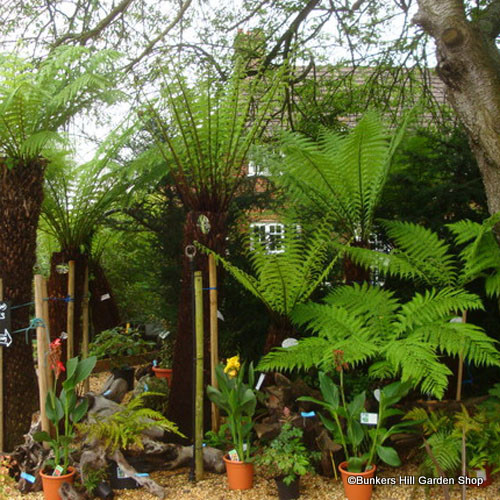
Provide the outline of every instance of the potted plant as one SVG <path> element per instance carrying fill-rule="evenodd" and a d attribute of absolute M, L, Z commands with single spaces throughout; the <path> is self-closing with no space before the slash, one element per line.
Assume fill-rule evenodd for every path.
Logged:
<path fill-rule="evenodd" d="M 486 487 L 492 483 L 492 474 L 500 470 L 500 420 L 498 416 L 499 406 L 491 408 L 485 407 L 481 407 L 473 414 L 462 404 L 462 410 L 455 415 L 455 430 L 453 434 L 457 440 L 461 440 L 463 432 L 465 432 L 466 460 L 469 477 L 484 480 L 479 484 L 471 483 L 472 486 Z"/>
<path fill-rule="evenodd" d="M 239 355 L 228 359 L 225 367 L 221 364 L 216 367 L 216 373 L 218 384 L 218 388 L 208 385 L 207 394 L 210 400 L 216 404 L 227 416 L 227 421 L 231 434 L 234 449 L 227 455 L 223 457 L 226 467 L 228 478 L 229 488 L 240 490 L 252 488 L 254 469 L 250 459 L 250 437 L 253 426 L 253 417 L 255 412 L 257 401 L 254 385 L 255 380 L 253 364 L 250 364 L 248 371 L 248 383 L 244 383 L 245 367 L 239 362 Z"/>
<path fill-rule="evenodd" d="M 281 428 L 280 434 L 269 443 L 264 449 L 263 453 L 256 458 L 256 463 L 263 467 L 264 475 L 272 477 L 275 479 L 277 486 L 280 500 L 290 500 L 299 498 L 300 494 L 300 476 L 309 472 L 313 472 L 312 461 L 319 458 L 320 453 L 308 451 L 302 441 L 303 433 L 303 429 L 292 426 L 291 422 L 286 421 Z"/>
<path fill-rule="evenodd" d="M 44 471 L 40 472 L 42 480 L 44 495 L 46 500 L 60 500 L 59 489 L 63 482 L 72 483 L 74 479 L 75 469 L 69 466 L 70 448 L 75 436 L 74 425 L 80 421 L 86 413 L 88 408 L 88 401 L 84 399 L 78 402 L 76 391 L 76 386 L 85 380 L 91 373 L 96 363 L 96 356 L 81 360 L 76 357 L 69 360 L 65 367 L 61 360 L 61 340 L 57 339 L 50 344 L 49 360 L 51 368 L 54 373 L 54 386 L 48 391 L 45 408 L 47 416 L 54 428 L 54 438 L 48 432 L 37 432 L 34 437 L 37 441 L 47 441 L 54 452 L 54 458 L 46 462 Z M 58 380 L 63 371 L 66 371 L 66 379 L 62 384 L 62 389 L 57 397 L 56 393 Z"/>
<path fill-rule="evenodd" d="M 366 398 L 365 391 L 355 396 L 348 404 L 345 397 L 343 373 L 347 366 L 343 361 L 343 352 L 335 350 L 334 355 L 335 368 L 339 373 L 339 387 L 325 372 L 320 372 L 319 379 L 323 402 L 309 397 L 302 397 L 298 400 L 313 402 L 319 404 L 329 413 L 329 417 L 320 414 L 320 418 L 325 426 L 333 435 L 335 441 L 341 444 L 345 455 L 345 460 L 338 467 L 342 477 L 345 493 L 349 500 L 370 500 L 372 491 L 372 485 L 370 479 L 374 476 L 376 469 L 375 461 L 379 458 L 388 465 L 395 466 L 402 465 L 396 449 L 383 444 L 389 437 L 414 424 L 414 422 L 403 422 L 386 429 L 385 425 L 388 417 L 400 415 L 404 412 L 390 407 L 407 394 L 411 386 L 409 382 L 395 382 L 377 391 L 378 407 L 378 413 L 364 413 Z M 349 476 L 362 476 L 364 480 L 351 480 Z M 345 427 L 342 423 L 341 419 L 345 420 Z"/>
<path fill-rule="evenodd" d="M 162 347 L 160 354 L 160 361 L 153 361 L 153 371 L 157 378 L 166 378 L 168 384 L 170 387 L 173 372 L 171 367 L 172 359 L 172 349 L 171 342 L 165 342 Z"/>

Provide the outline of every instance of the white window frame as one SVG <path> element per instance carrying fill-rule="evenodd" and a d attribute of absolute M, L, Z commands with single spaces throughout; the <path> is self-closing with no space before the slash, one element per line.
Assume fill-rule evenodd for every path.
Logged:
<path fill-rule="evenodd" d="M 283 242 L 285 231 L 285 224 L 275 221 L 269 221 L 267 222 L 254 222 L 250 223 L 250 227 L 252 239 L 258 235 L 258 240 L 265 248 L 267 253 L 272 254 L 276 254 L 283 253 L 285 250 Z M 278 240 L 281 240 L 281 244 L 276 244 Z"/>

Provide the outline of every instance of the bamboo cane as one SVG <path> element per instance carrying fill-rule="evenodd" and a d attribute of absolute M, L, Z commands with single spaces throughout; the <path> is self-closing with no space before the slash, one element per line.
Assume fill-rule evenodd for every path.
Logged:
<path fill-rule="evenodd" d="M 4 451 L 4 420 L 3 389 L 3 346 L 0 346 L 0 452 Z M 0 277 L 0 301 L 3 301 L 3 281 Z"/>
<path fill-rule="evenodd" d="M 47 329 L 43 326 L 37 326 L 36 332 L 37 338 L 37 347 L 38 383 L 39 389 L 40 411 L 42 431 L 50 433 L 50 425 L 45 406 L 48 389 L 48 374 L 47 357 L 49 348 L 47 336 Z M 42 319 L 44 314 L 43 309 L 43 277 L 40 275 L 35 275 L 35 316 Z"/>
<path fill-rule="evenodd" d="M 218 363 L 218 322 L 217 311 L 218 307 L 217 300 L 217 279 L 215 258 L 211 253 L 208 258 L 209 268 L 209 280 L 210 318 L 210 355 L 211 377 L 211 385 L 218 389 L 218 385 L 216 375 L 216 367 Z M 219 408 L 212 402 L 211 404 L 212 430 L 217 433 L 219 429 Z"/>
<path fill-rule="evenodd" d="M 75 261 L 71 260 L 73 261 L 69 261 L 68 284 L 68 289 L 67 322 L 67 360 L 71 359 L 74 355 L 74 309 L 75 279 Z"/>
<path fill-rule="evenodd" d="M 201 271 L 196 271 L 194 279 L 195 299 L 195 318 L 196 340 L 195 353 L 196 365 L 195 392 L 196 396 L 195 407 L 195 433 L 194 437 L 195 443 L 195 481 L 203 480 L 203 451 L 202 447 L 203 439 L 203 302 L 202 275 Z"/>
<path fill-rule="evenodd" d="M 48 288 L 47 281 L 44 277 L 42 280 L 42 287 L 43 309 L 43 314 L 42 318 L 45 324 L 48 328 L 49 322 L 49 309 L 48 292 Z M 47 379 L 48 387 L 52 387 L 53 381 L 52 372 L 48 366 L 47 373 Z M 50 342 L 49 332 L 48 329 L 46 333 L 47 345 L 47 349 L 49 349 L 48 342 Z"/>
<path fill-rule="evenodd" d="M 82 358 L 88 358 L 89 338 L 89 273 L 88 264 L 85 269 L 84 286 L 82 304 Z M 88 377 L 84 382 L 84 391 L 87 392 L 90 390 L 90 381 Z"/>
<path fill-rule="evenodd" d="M 463 360 L 463 352 L 461 351 L 459 355 L 458 368 L 457 378 L 456 397 L 456 401 L 461 401 L 462 388 L 463 374 L 464 363 Z M 467 313 L 465 310 L 462 315 L 462 323 L 466 323 L 467 319 Z"/>

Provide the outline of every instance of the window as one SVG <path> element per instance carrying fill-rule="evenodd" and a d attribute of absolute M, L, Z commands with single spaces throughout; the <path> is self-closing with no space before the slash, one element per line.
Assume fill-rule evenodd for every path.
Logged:
<path fill-rule="evenodd" d="M 255 223 L 251 223 L 250 226 L 254 240 L 259 242 L 266 249 L 268 253 L 280 253 L 284 252 L 283 238 L 285 229 L 283 224 L 276 222 L 257 222 Z"/>
<path fill-rule="evenodd" d="M 257 176 L 270 176 L 270 172 L 268 168 L 259 166 L 253 161 L 250 161 L 248 165 L 248 171 L 247 175 L 248 177 Z"/>

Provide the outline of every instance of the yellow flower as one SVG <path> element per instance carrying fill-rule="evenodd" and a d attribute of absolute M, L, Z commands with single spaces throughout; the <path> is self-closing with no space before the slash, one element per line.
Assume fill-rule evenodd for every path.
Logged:
<path fill-rule="evenodd" d="M 240 364 L 239 355 L 227 359 L 227 363 L 225 368 L 224 369 L 224 373 L 226 373 L 231 377 L 236 377 L 241 365 Z"/>

